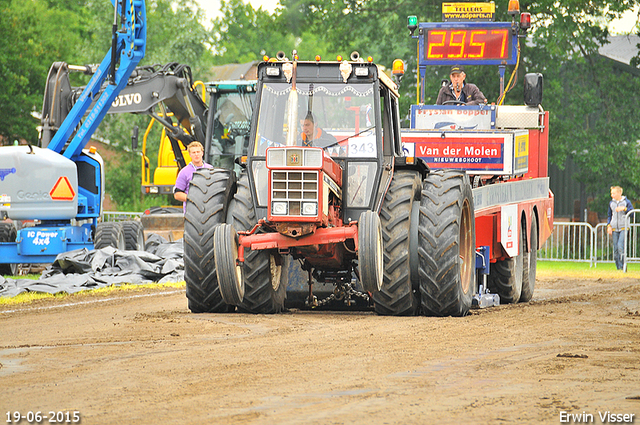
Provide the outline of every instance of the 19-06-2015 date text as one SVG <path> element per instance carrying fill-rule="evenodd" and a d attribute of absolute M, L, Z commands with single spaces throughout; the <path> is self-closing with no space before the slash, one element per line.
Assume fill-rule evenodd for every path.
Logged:
<path fill-rule="evenodd" d="M 23 412 L 15 411 L 6 411 L 6 423 L 20 423 L 23 421 L 27 423 L 80 423 L 81 419 L 80 412 L 76 411 L 50 411 L 46 412 L 36 411 Z"/>

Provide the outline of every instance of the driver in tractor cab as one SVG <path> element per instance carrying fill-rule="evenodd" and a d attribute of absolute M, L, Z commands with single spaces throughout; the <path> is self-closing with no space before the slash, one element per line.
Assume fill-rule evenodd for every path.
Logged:
<path fill-rule="evenodd" d="M 310 146 L 321 147 L 323 148 L 337 143 L 337 139 L 332 135 L 323 130 L 318 126 L 315 125 L 315 119 L 312 113 L 309 111 L 302 122 L 302 130 L 301 137 L 303 146 Z"/>
<path fill-rule="evenodd" d="M 462 66 L 458 65 L 451 67 L 450 76 L 451 83 L 449 85 L 443 84 L 439 92 L 436 103 L 437 105 L 450 104 L 463 104 L 472 105 L 487 104 L 487 99 L 475 84 L 465 82 L 466 75 Z"/>

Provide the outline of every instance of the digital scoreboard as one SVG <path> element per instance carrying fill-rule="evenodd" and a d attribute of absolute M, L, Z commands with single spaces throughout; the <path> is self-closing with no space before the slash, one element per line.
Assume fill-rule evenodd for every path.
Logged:
<path fill-rule="evenodd" d="M 420 24 L 420 59 L 421 65 L 452 65 L 456 64 L 483 65 L 512 65 L 516 63 L 517 57 L 517 37 L 513 32 L 509 23 L 482 23 L 454 24 L 450 23 L 436 24 Z"/>

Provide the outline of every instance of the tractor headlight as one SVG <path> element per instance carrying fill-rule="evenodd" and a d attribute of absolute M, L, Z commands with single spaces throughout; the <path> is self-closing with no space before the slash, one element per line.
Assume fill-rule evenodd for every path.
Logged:
<path fill-rule="evenodd" d="M 303 202 L 302 205 L 302 215 L 309 216 L 316 216 L 318 212 L 317 203 L 315 202 Z"/>
<path fill-rule="evenodd" d="M 323 151 L 320 149 L 306 149 L 304 153 L 304 158 L 303 165 L 306 167 L 322 167 L 323 155 Z"/>
<path fill-rule="evenodd" d="M 272 214 L 275 215 L 287 215 L 288 211 L 288 207 L 287 202 L 272 202 Z"/>
<path fill-rule="evenodd" d="M 286 150 L 284 149 L 269 149 L 267 153 L 267 167 L 281 167 L 285 166 Z"/>

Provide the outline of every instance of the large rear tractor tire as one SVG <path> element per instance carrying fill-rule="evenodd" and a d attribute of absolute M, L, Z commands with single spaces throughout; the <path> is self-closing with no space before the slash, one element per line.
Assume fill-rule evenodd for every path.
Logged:
<path fill-rule="evenodd" d="M 189 308 L 194 313 L 216 312 L 221 313 L 234 311 L 234 307 L 224 302 L 219 288 L 214 256 L 214 234 L 217 226 L 225 223 L 227 208 L 235 186 L 235 174 L 231 171 L 216 169 L 201 169 L 194 174 L 190 184 L 188 197 L 185 210 L 184 235 L 184 251 L 186 294 Z"/>
<path fill-rule="evenodd" d="M 374 307 L 377 313 L 383 315 L 415 315 L 419 307 L 419 300 L 416 292 L 413 288 L 410 263 L 410 238 L 417 235 L 410 235 L 411 223 L 411 213 L 414 202 L 419 202 L 421 183 L 420 176 L 417 172 L 398 170 L 394 175 L 383 202 L 380 217 L 382 231 L 384 254 L 384 278 L 380 291 L 373 293 Z"/>
<path fill-rule="evenodd" d="M 359 274 L 361 282 L 365 291 L 372 293 L 379 291 L 382 285 L 384 272 L 383 267 L 383 244 L 381 226 L 379 217 L 374 211 L 366 211 L 360 214 L 358 225 L 358 260 Z"/>
<path fill-rule="evenodd" d="M 244 297 L 238 308 L 242 311 L 260 314 L 272 314 L 280 312 L 284 309 L 284 304 L 286 296 L 286 284 L 288 273 L 289 257 L 267 250 L 252 251 L 246 248 L 244 254 L 245 260 L 243 266 L 244 288 Z M 231 224 L 237 231 L 251 230 L 258 221 L 256 216 L 247 174 L 243 171 L 237 183 L 237 191 L 229 206 L 227 217 L 227 223 Z"/>
<path fill-rule="evenodd" d="M 17 236 L 17 231 L 15 227 L 11 223 L 5 222 L 0 222 L 0 242 L 16 242 Z M 14 264 L 0 264 L 0 275 L 7 275 L 16 276 L 18 273 L 18 264 L 12 263 Z"/>
<path fill-rule="evenodd" d="M 126 221 L 122 223 L 124 235 L 125 243 L 125 249 L 128 251 L 145 251 L 145 241 L 144 228 L 141 222 L 135 221 Z"/>
<path fill-rule="evenodd" d="M 94 248 L 99 249 L 107 247 L 112 247 L 124 251 L 126 247 L 123 227 L 121 222 L 103 222 L 97 224 L 95 238 Z"/>
<path fill-rule="evenodd" d="M 423 183 L 421 196 L 418 241 L 420 288 L 422 309 L 424 314 L 432 316 L 464 316 L 468 314 L 475 289 L 475 224 L 472 192 L 466 173 L 450 170 L 439 170 L 429 174 Z"/>
<path fill-rule="evenodd" d="M 524 256 L 523 261 L 523 276 L 521 296 L 520 297 L 519 302 L 528 302 L 532 299 L 535 287 L 536 274 L 537 270 L 538 235 L 538 229 L 536 217 L 533 213 L 531 216 L 530 249 Z"/>
<path fill-rule="evenodd" d="M 521 231 L 518 235 L 518 244 L 520 252 L 517 256 L 498 261 L 490 266 L 490 273 L 488 277 L 488 287 L 492 293 L 497 293 L 500 297 L 500 303 L 503 304 L 517 303 L 521 297 L 523 285 L 523 268 L 524 250 L 522 243 Z"/>
<path fill-rule="evenodd" d="M 214 237 L 214 250 L 215 262 L 221 294 L 223 299 L 227 304 L 238 305 L 241 303 L 244 296 L 244 279 L 242 266 L 238 264 L 238 234 L 231 224 L 222 224 L 217 227 Z"/>

